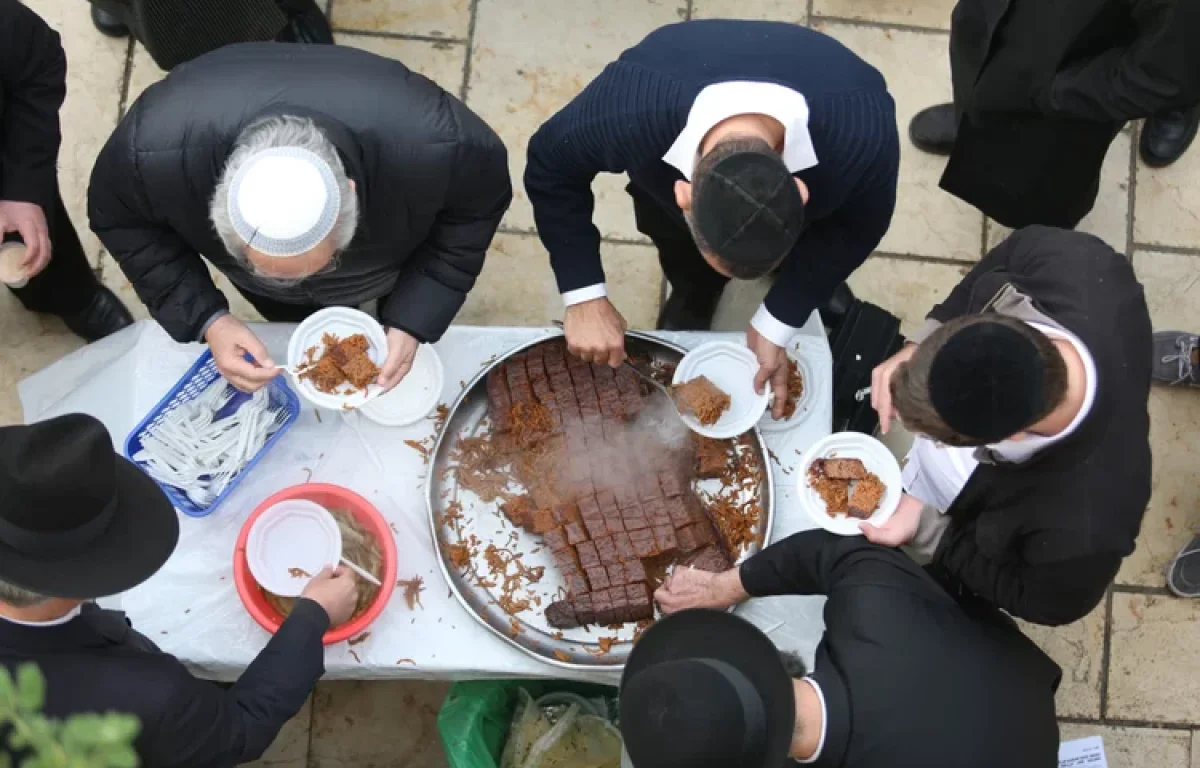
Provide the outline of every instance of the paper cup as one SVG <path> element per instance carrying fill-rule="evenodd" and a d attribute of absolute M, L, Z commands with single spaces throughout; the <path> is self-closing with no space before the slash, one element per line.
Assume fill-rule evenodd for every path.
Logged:
<path fill-rule="evenodd" d="M 26 254 L 26 246 L 22 242 L 11 241 L 0 244 L 0 281 L 14 289 L 21 288 L 28 284 L 29 277 L 21 263 L 24 259 Z"/>
<path fill-rule="evenodd" d="M 894 455 L 879 441 L 865 434 L 856 432 L 839 432 L 827 436 L 810 447 L 802 457 L 796 476 L 800 504 L 807 514 L 819 527 L 836 534 L 847 536 L 862 535 L 859 525 L 863 520 L 845 515 L 832 516 L 828 513 L 825 502 L 808 484 L 808 471 L 813 461 L 819 458 L 835 458 L 858 459 L 885 484 L 886 490 L 876 511 L 865 521 L 880 527 L 891 517 L 898 505 L 903 491 L 900 467 Z"/>
<path fill-rule="evenodd" d="M 266 510 L 255 522 L 249 532 L 246 547 L 247 563 L 252 576 L 264 589 L 281 597 L 298 597 L 312 577 L 326 567 L 336 567 L 340 562 L 342 551 L 341 533 L 333 516 L 322 505 L 303 499 L 289 499 L 278 503 Z"/>
<path fill-rule="evenodd" d="M 704 343 L 688 352 L 677 366 L 672 383 L 678 385 L 703 375 L 732 398 L 730 406 L 713 425 L 701 425 L 693 414 L 681 413 L 682 419 L 690 429 L 708 438 L 723 439 L 735 437 L 754 427 L 766 410 L 769 400 L 766 387 L 762 395 L 755 392 L 753 386 L 759 364 L 753 352 L 743 345 L 725 341 Z"/>
<path fill-rule="evenodd" d="M 368 355 L 375 364 L 381 367 L 387 356 L 387 337 L 383 327 L 371 316 L 358 310 L 344 307 L 331 307 L 316 312 L 299 325 L 291 337 L 288 349 L 288 367 L 295 369 L 303 367 L 307 358 L 307 350 L 316 347 L 318 359 L 324 350 L 323 336 L 330 333 L 340 339 L 360 333 L 366 336 L 371 345 Z M 381 394 L 383 389 L 374 384 L 369 385 L 365 393 L 359 391 L 348 395 L 322 393 L 310 381 L 296 376 L 294 380 L 299 394 L 315 406 L 333 410 L 346 410 L 360 407 Z"/>
<path fill-rule="evenodd" d="M 436 351 L 431 345 L 423 344 L 418 347 L 410 372 L 393 389 L 371 400 L 360 409 L 363 415 L 381 425 L 397 427 L 412 424 L 426 417 L 436 406 L 442 391 L 444 372 L 442 363 Z"/>

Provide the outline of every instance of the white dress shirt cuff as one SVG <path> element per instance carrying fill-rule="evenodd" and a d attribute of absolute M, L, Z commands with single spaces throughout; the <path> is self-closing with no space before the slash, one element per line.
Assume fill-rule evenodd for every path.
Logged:
<path fill-rule="evenodd" d="M 751 320 L 751 326 L 762 336 L 776 345 L 782 347 L 786 347 L 796 333 L 797 329 L 778 320 L 771 314 L 763 304 L 758 309 Z"/>
<path fill-rule="evenodd" d="M 566 307 L 600 298 L 607 296 L 606 283 L 598 283 L 593 285 L 565 292 L 562 295 L 563 300 Z"/>
<path fill-rule="evenodd" d="M 822 713 L 822 719 L 821 732 L 817 747 L 813 754 L 806 759 L 796 759 L 795 762 L 802 764 L 808 764 L 815 763 L 821 756 L 827 735 L 828 721 L 829 715 L 823 692 L 819 684 L 812 677 L 805 677 L 801 680 L 810 685 L 815 691 L 818 697 Z"/>

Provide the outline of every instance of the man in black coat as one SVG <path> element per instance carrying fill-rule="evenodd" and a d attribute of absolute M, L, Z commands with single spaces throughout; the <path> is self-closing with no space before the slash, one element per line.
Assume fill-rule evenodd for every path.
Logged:
<path fill-rule="evenodd" d="M 1098 190 L 1100 167 L 1111 142 L 1127 121 L 1149 117 L 1142 131 L 1141 152 L 1147 165 L 1162 166 L 1174 161 L 1191 142 L 1200 119 L 1200 52 L 1195 43 L 1200 27 L 1200 4 L 1190 0 L 1073 0 L 1067 3 L 1038 0 L 959 0 L 952 17 L 950 52 L 955 104 L 934 106 L 916 115 L 910 127 L 910 136 L 919 149 L 951 155 L 940 186 L 1011 229 L 1036 224 L 1073 228 L 1092 207 Z"/>
<path fill-rule="evenodd" d="M 807 531 L 775 543 L 735 568 L 718 574 L 678 568 L 654 596 L 668 617 L 647 631 L 629 656 L 621 691 L 622 731 L 634 768 L 695 768 L 699 766 L 783 768 L 789 758 L 829 768 L 1013 768 L 1052 768 L 1057 765 L 1058 737 L 1054 697 L 1062 671 L 1001 612 L 989 606 L 962 607 L 906 555 L 856 537 L 841 537 L 822 531 Z M 750 598 L 780 595 L 826 595 L 825 628 L 810 676 L 789 681 L 769 640 L 749 624 L 728 614 L 690 609 L 724 609 Z"/>
<path fill-rule="evenodd" d="M 224 377 L 245 390 L 258 389 L 278 373 L 258 338 L 228 313 L 228 303 L 211 280 L 204 259 L 220 270 L 269 321 L 299 321 L 322 306 L 353 306 L 378 299 L 378 316 L 388 330 L 389 353 L 378 382 L 387 389 L 406 375 L 418 343 L 437 341 L 454 318 L 481 269 L 488 245 L 512 196 L 505 149 L 493 131 L 452 95 L 395 61 L 346 47 L 248 43 L 222 48 L 179 67 L 135 102 L 99 155 L 89 187 L 89 212 L 92 226 L 158 322 L 179 342 L 206 340 Z"/>
<path fill-rule="evenodd" d="M 927 323 L 901 352 L 874 370 L 871 395 L 885 433 L 895 414 L 916 437 L 904 469 L 905 495 L 893 517 L 883 527 L 861 526 L 869 539 L 891 546 L 910 545 L 920 554 L 931 557 L 930 569 L 954 594 L 969 600 L 981 599 L 1025 620 L 1050 626 L 1078 621 L 1097 605 L 1135 542 L 1151 490 L 1151 458 L 1147 404 L 1151 375 L 1152 333 L 1144 292 L 1127 258 L 1093 236 L 1066 230 L 1034 227 L 1019 230 L 994 249 L 929 313 Z"/>
<path fill-rule="evenodd" d="M 141 724 L 134 746 L 143 765 L 156 767 L 219 768 L 257 759 L 274 740 L 283 724 L 297 713 L 324 670 L 322 637 L 330 625 L 347 621 L 356 607 L 357 590 L 352 572 L 325 570 L 311 580 L 286 620 L 235 684 L 227 689 L 193 677 L 181 663 L 134 630 L 122 612 L 101 609 L 86 600 L 129 590 L 152 576 L 172 554 L 180 532 L 174 508 L 154 482 L 131 463 L 113 452 L 110 435 L 97 420 L 78 413 L 30 425 L 0 428 L 0 573 L 0 663 L 12 671 L 24 663 L 35 662 L 47 680 L 44 714 L 51 718 L 110 711 L 135 715 Z M 7 735 L 0 732 L 0 754 L 7 752 Z"/>
<path fill-rule="evenodd" d="M 19 250 L 18 242 L 24 245 L 24 259 L 10 272 L 4 271 L 4 282 L 15 285 L 14 294 L 28 310 L 60 316 L 72 331 L 88 341 L 95 341 L 132 323 L 132 317 L 120 300 L 95 277 L 61 198 L 55 166 L 61 141 L 59 110 L 66 95 L 66 58 L 57 33 L 32 11 L 16 0 L 0 0 L 0 242 L 0 248 Z"/>

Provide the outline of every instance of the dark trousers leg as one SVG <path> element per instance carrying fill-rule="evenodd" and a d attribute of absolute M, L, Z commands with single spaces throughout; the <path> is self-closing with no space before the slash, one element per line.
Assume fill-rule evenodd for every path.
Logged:
<path fill-rule="evenodd" d="M 54 209 L 46 212 L 49 237 L 52 247 L 52 258 L 48 265 L 22 288 L 11 290 L 26 308 L 34 312 L 67 315 L 83 310 L 95 295 L 100 284 L 88 261 L 77 233 L 68 215 L 60 193 L 56 190 Z"/>
<path fill-rule="evenodd" d="M 658 250 L 659 258 L 664 274 L 675 291 L 684 286 L 697 294 L 718 297 L 729 280 L 711 268 L 701 255 L 686 225 L 645 192 L 630 183 L 626 188 L 633 200 L 637 230 L 650 238 Z"/>

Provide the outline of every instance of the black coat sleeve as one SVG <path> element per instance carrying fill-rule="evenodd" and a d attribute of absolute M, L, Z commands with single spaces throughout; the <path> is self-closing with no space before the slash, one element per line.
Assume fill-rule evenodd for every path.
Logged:
<path fill-rule="evenodd" d="M 895 207 L 899 161 L 899 148 L 895 130 L 882 132 L 890 139 L 875 160 L 870 172 L 856 190 L 832 215 L 812 223 L 800 237 L 779 278 L 765 298 L 765 306 L 774 318 L 792 327 L 802 327 L 813 310 L 825 303 L 833 293 L 871 254 L 888 230 Z"/>
<path fill-rule="evenodd" d="M 1089 120 L 1122 122 L 1156 115 L 1168 110 L 1190 108 L 1200 103 L 1200 48 L 1196 44 L 1196 34 L 1200 29 L 1200 3 L 1176 0 L 1135 0 L 1129 4 L 1137 32 L 1136 38 L 1129 46 L 1109 50 L 1098 56 L 1067 68 L 1058 74 L 1052 82 L 1046 105 L 1052 114 Z"/>
<path fill-rule="evenodd" d="M 842 537 L 820 530 L 799 532 L 769 546 L 742 563 L 739 572 L 743 587 L 751 597 L 790 595 L 830 595 L 836 588 L 864 584 L 885 584 L 901 588 L 907 585 L 915 589 L 928 589 L 932 584 L 919 567 L 903 554 L 871 543 L 862 537 Z"/>
<path fill-rule="evenodd" d="M 56 185 L 56 162 L 61 139 L 59 113 L 66 91 L 66 59 L 58 34 L 36 14 L 16 0 L 0 0 L 0 199 L 38 204 L 49 217 L 53 209 Z"/>
<path fill-rule="evenodd" d="M 466 136 L 457 147 L 449 196 L 438 216 L 433 229 L 404 265 L 393 292 L 383 300 L 379 314 L 384 324 L 404 331 L 424 342 L 435 342 L 441 337 L 459 311 L 482 269 L 488 247 L 512 198 L 505 146 L 490 128 L 463 108 L 460 118 L 467 123 Z"/>
<path fill-rule="evenodd" d="M 122 270 L 153 318 L 178 342 L 198 341 L 201 330 L 214 315 L 228 311 L 228 302 L 215 285 L 201 256 L 158 214 L 142 180 L 136 141 L 143 100 L 139 100 L 121 122 L 98 156 L 88 188 L 88 213 L 91 227 Z"/>
<path fill-rule="evenodd" d="M 194 768 L 225 766 L 255 760 L 270 746 L 284 724 L 300 710 L 316 682 L 324 672 L 322 636 L 329 626 L 328 615 L 313 601 L 301 599 L 279 629 L 234 685 L 227 690 L 193 676 L 179 663 L 175 690 L 155 727 L 142 729 L 153 734 L 153 741 L 139 748 L 144 765 L 165 768 L 176 766 Z"/>

